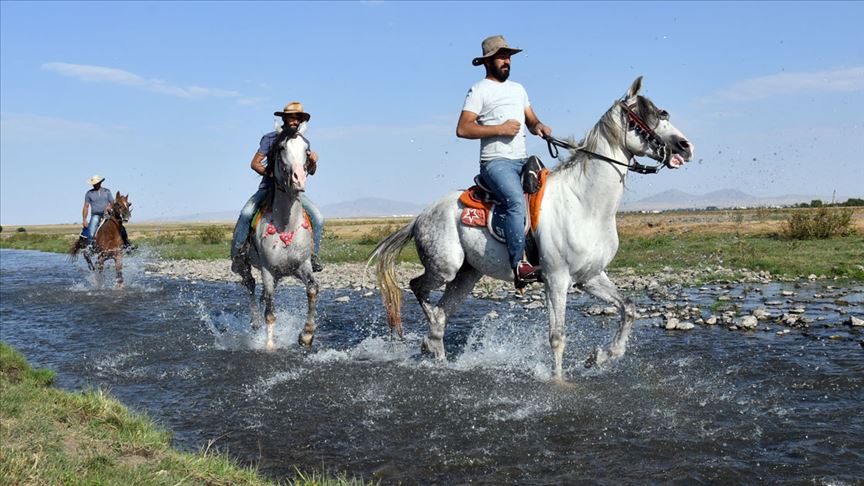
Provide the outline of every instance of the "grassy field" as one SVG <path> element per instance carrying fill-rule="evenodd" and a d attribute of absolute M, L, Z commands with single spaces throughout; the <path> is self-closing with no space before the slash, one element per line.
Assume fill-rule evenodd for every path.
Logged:
<path fill-rule="evenodd" d="M 51 386 L 54 374 L 48 370 L 33 370 L 22 356 L 0 341 L 0 484 L 162 484 L 255 485 L 276 484 L 262 476 L 254 469 L 236 466 L 226 455 L 206 450 L 193 454 L 176 451 L 170 447 L 170 433 L 155 426 L 148 418 L 130 413 L 125 407 L 102 390 L 94 390 L 72 393 L 62 391 Z M 328 477 L 318 474 L 301 475 L 300 479 L 288 484 L 307 485 L 359 485 L 364 483 L 342 477 Z"/>
<path fill-rule="evenodd" d="M 793 277 L 810 274 L 848 277 L 864 281 L 864 208 L 856 208 L 852 220 L 853 234 L 826 240 L 795 240 L 782 237 L 785 223 L 791 215 L 814 209 L 764 209 L 713 211 L 678 211 L 649 214 L 626 213 L 619 215 L 620 250 L 609 269 L 632 268 L 636 273 L 647 274 L 666 267 L 679 269 L 702 265 L 721 265 L 734 269 L 767 270 L 778 275 Z M 213 259 L 228 258 L 232 223 L 185 223 L 129 224 L 128 229 L 132 240 L 156 256 L 164 258 Z M 408 223 L 410 218 L 327 220 L 320 256 L 324 262 L 360 262 L 365 260 L 378 241 Z M 10 232 L 7 227 L 0 236 L 0 247 L 62 252 L 71 245 L 80 229 L 77 225 L 27 226 L 26 232 Z M 402 251 L 401 261 L 419 261 L 412 244 Z"/>

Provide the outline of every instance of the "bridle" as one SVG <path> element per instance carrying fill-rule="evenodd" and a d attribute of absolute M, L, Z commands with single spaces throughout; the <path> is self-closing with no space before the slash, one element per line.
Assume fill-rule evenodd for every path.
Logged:
<path fill-rule="evenodd" d="M 656 174 L 661 169 L 667 166 L 672 154 L 666 143 L 662 141 L 643 119 L 636 114 L 622 99 L 617 102 L 622 111 L 622 121 L 626 121 L 626 127 L 624 134 L 626 147 L 626 135 L 628 130 L 633 129 L 650 148 L 652 153 L 646 155 L 662 163 L 651 166 L 639 163 L 635 160 L 635 156 L 630 159 L 629 163 L 622 162 L 607 156 L 590 151 L 583 145 L 577 146 L 551 136 L 545 136 L 550 156 L 557 159 L 559 155 L 558 147 L 585 153 L 615 165 L 625 167 L 630 171 L 642 174 Z M 660 114 L 661 119 L 669 118 L 665 111 Z"/>

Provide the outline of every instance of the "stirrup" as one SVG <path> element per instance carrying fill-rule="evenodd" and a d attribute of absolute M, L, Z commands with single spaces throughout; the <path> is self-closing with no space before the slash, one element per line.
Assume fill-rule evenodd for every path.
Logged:
<path fill-rule="evenodd" d="M 530 283 L 539 282 L 542 272 L 541 268 L 538 266 L 535 267 L 526 261 L 521 261 L 515 269 L 514 267 L 514 285 L 517 290 L 522 290 Z"/>

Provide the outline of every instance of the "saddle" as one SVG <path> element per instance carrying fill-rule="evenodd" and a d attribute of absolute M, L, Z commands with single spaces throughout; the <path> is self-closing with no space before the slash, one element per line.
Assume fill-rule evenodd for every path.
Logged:
<path fill-rule="evenodd" d="M 485 186 L 481 176 L 477 175 L 474 179 L 475 185 L 468 188 L 459 196 L 459 201 L 462 205 L 461 222 L 468 226 L 485 227 L 493 238 L 502 243 L 506 242 L 504 230 L 504 212 L 500 202 L 496 201 L 491 191 Z M 542 200 L 545 190 L 548 171 L 537 156 L 533 156 L 526 162 L 521 174 L 523 189 L 526 200 L 527 212 L 525 232 L 526 236 L 526 255 L 532 264 L 538 264 L 536 244 L 534 233 L 539 222 Z"/>

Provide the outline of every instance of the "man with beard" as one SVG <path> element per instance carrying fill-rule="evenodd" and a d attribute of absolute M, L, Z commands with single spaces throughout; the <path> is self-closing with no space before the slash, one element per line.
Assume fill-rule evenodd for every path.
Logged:
<path fill-rule="evenodd" d="M 247 238 L 249 234 L 252 219 L 274 184 L 273 180 L 272 167 L 266 159 L 280 132 L 274 131 L 266 134 L 261 138 L 258 149 L 254 155 L 250 164 L 251 169 L 262 176 L 258 191 L 252 195 L 242 209 L 233 233 L 231 253 L 232 261 L 232 271 L 240 274 L 248 248 Z M 311 259 L 312 268 L 314 272 L 320 272 L 323 268 L 318 256 L 323 230 L 324 219 L 320 212 L 304 191 L 299 197 L 304 210 L 310 219 L 313 231 L 314 247 Z M 278 111 L 273 114 L 282 119 L 282 130 L 296 131 L 302 123 L 308 122 L 312 116 L 304 112 L 302 102 L 290 102 L 282 111 Z M 314 175 L 317 168 L 318 154 L 309 148 L 309 142 L 301 135 L 307 146 L 307 156 L 306 171 L 308 175 Z"/>
<path fill-rule="evenodd" d="M 485 65 L 486 77 L 472 86 L 467 95 L 457 126 L 457 137 L 481 140 L 480 173 L 482 180 L 506 209 L 505 233 L 510 263 L 514 273 L 514 283 L 517 289 L 524 287 L 528 281 L 536 281 L 540 270 L 524 260 L 526 206 L 521 180 L 521 171 L 528 159 L 526 147 L 526 126 L 531 133 L 542 137 L 551 135 L 551 128 L 541 123 L 530 105 L 526 91 L 521 84 L 509 80 L 511 55 L 522 51 L 508 46 L 503 36 L 490 36 L 481 43 L 483 56 L 472 59 L 473 66 Z"/>

